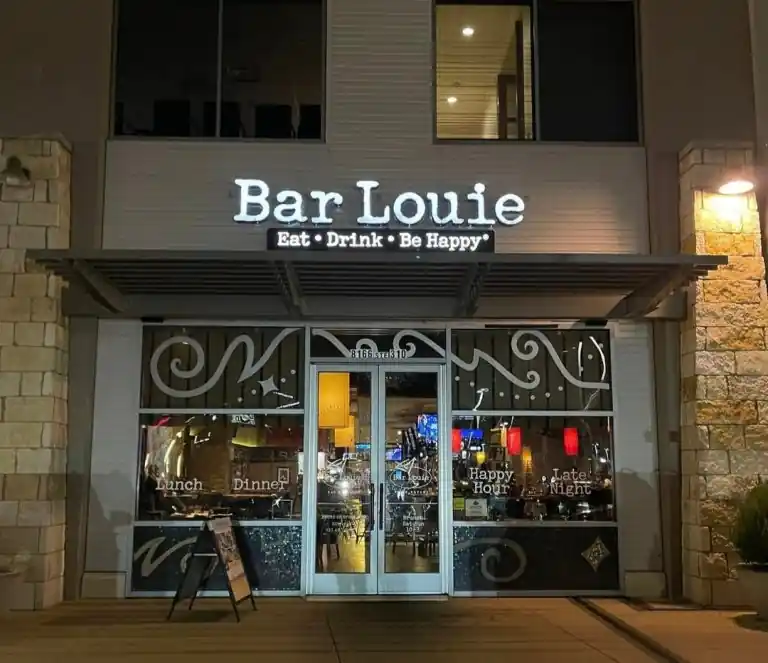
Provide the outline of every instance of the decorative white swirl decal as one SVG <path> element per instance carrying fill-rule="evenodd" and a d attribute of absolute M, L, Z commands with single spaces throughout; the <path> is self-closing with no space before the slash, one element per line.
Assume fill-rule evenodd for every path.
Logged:
<path fill-rule="evenodd" d="M 336 336 L 327 330 L 319 329 L 313 329 L 311 334 L 322 338 L 332 344 L 341 355 L 348 358 L 352 358 L 354 354 L 364 350 L 374 355 L 379 355 L 383 354 L 374 340 L 367 338 L 360 339 L 356 342 L 355 347 L 351 349 L 346 347 Z M 401 357 L 406 359 L 412 357 L 416 351 L 415 345 L 411 343 L 407 351 L 404 349 Z M 393 346 L 393 350 L 400 350 L 396 342 Z"/>
<path fill-rule="evenodd" d="M 607 373 L 607 366 L 606 357 L 600 345 L 591 334 L 589 338 L 591 342 L 595 347 L 599 355 L 601 364 L 601 381 L 604 380 Z M 584 345 L 583 341 L 579 341 L 577 349 L 577 362 L 579 375 L 582 375 L 584 371 L 584 362 L 583 357 Z M 599 395 L 600 390 L 594 390 L 589 395 L 586 404 L 581 408 L 585 411 L 589 410 Z"/>
<path fill-rule="evenodd" d="M 525 389 L 535 389 L 540 383 L 541 379 L 539 374 L 534 371 L 527 371 L 526 376 L 527 382 L 523 381 L 509 371 L 491 356 L 480 350 L 474 349 L 473 357 L 470 362 L 466 362 L 453 353 L 448 353 L 451 361 L 464 370 L 473 371 L 477 369 L 481 359 L 491 365 L 511 383 Z M 403 330 L 396 335 L 393 341 L 393 349 L 411 351 L 415 354 L 415 347 L 413 343 L 407 343 L 405 349 L 400 346 L 401 340 L 407 335 L 418 339 L 431 348 L 442 357 L 447 357 L 446 349 L 425 335 L 415 330 Z"/>
<path fill-rule="evenodd" d="M 604 352 L 601 346 L 593 336 L 589 337 L 599 354 L 601 362 L 601 381 L 605 379 L 607 372 L 607 366 L 606 357 Z"/>
<path fill-rule="evenodd" d="M 284 339 L 299 330 L 299 328 L 285 328 L 280 331 L 267 347 L 261 357 L 256 362 L 254 340 L 248 335 L 237 336 L 226 349 L 216 370 L 204 384 L 191 390 L 178 390 L 166 385 L 159 373 L 158 364 L 163 353 L 173 345 L 182 344 L 188 345 L 194 352 L 194 365 L 189 369 L 182 368 L 180 358 L 173 358 L 170 363 L 170 371 L 176 377 L 187 380 L 195 377 L 201 373 L 205 366 L 205 353 L 199 341 L 188 336 L 174 336 L 161 343 L 154 352 L 150 360 L 150 374 L 155 385 L 164 393 L 175 398 L 192 398 L 206 393 L 220 380 L 239 344 L 244 344 L 246 353 L 245 362 L 237 382 L 240 383 L 254 376 L 261 370 Z"/>
<path fill-rule="evenodd" d="M 523 548 L 516 542 L 510 539 L 492 538 L 481 538 L 462 542 L 454 545 L 454 551 L 461 551 L 484 546 L 488 546 L 482 552 L 479 559 L 480 573 L 487 581 L 495 583 L 507 583 L 512 582 L 523 575 L 527 567 L 527 557 Z M 518 565 L 514 572 L 502 576 L 496 574 L 496 568 L 505 555 L 501 550 L 505 548 L 514 553 L 517 558 Z"/>
<path fill-rule="evenodd" d="M 193 537 L 187 538 L 177 543 L 161 554 L 157 555 L 158 548 L 166 541 L 166 537 L 161 536 L 150 540 L 137 549 L 134 554 L 134 561 L 141 560 L 140 571 L 141 576 L 145 578 L 149 576 L 164 562 L 178 551 L 192 546 L 198 537 Z M 186 569 L 186 565 L 192 548 L 182 558 L 180 562 L 180 568 L 183 573 Z"/>
<path fill-rule="evenodd" d="M 511 351 L 520 360 L 529 361 L 538 356 L 540 349 L 539 343 L 543 344 L 553 362 L 565 380 L 579 388 L 588 389 L 608 390 L 611 386 L 606 382 L 588 382 L 579 380 L 568 371 L 551 342 L 541 331 L 529 329 L 517 330 L 510 340 Z M 450 360 L 464 370 L 469 371 L 476 370 L 481 359 L 494 368 L 510 382 L 522 388 L 533 390 L 541 384 L 541 377 L 538 372 L 531 370 L 526 373 L 527 381 L 523 381 L 509 371 L 495 359 L 486 353 L 475 348 L 471 362 L 466 362 L 450 352 Z M 409 336 L 418 339 L 432 349 L 441 356 L 446 357 L 445 349 L 427 336 L 415 330 L 403 330 L 396 335 L 393 341 L 393 350 L 403 350 L 400 344 L 404 337 Z M 532 339 L 525 340 L 521 349 L 520 344 L 521 338 L 526 335 L 533 336 L 538 342 Z M 405 349 L 415 352 L 414 343 L 408 343 Z M 603 369 L 603 378 L 606 373 Z"/>
<path fill-rule="evenodd" d="M 350 358 L 352 354 L 350 349 L 347 348 L 336 336 L 324 329 L 312 329 L 312 335 L 317 336 L 324 339 L 333 345 L 339 352 L 344 357 Z"/>
<path fill-rule="evenodd" d="M 585 389 L 591 389 L 606 390 L 610 388 L 609 384 L 605 382 L 590 382 L 582 381 L 573 376 L 565 366 L 551 342 L 543 333 L 537 330 L 527 329 L 517 331 L 513 336 L 511 340 L 511 348 L 513 353 L 519 358 L 523 360 L 532 360 L 538 355 L 540 347 L 536 342 L 530 339 L 524 342 L 523 345 L 526 350 L 520 350 L 519 345 L 520 340 L 523 336 L 528 335 L 535 337 L 546 349 L 553 363 L 566 381 L 578 388 Z"/>

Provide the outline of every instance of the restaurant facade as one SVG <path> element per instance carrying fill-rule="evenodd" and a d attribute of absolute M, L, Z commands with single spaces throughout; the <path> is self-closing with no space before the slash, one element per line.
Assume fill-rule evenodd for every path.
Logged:
<path fill-rule="evenodd" d="M 558 113 L 553 38 L 581 3 L 558 15 L 553 3 L 505 3 L 440 3 L 398 2 L 398 12 L 352 11 L 347 2 L 294 4 L 322 24 L 320 87 L 302 79 L 267 108 L 257 102 L 252 129 L 252 92 L 233 93 L 233 86 L 266 86 L 267 73 L 226 65 L 228 0 L 210 0 L 188 29 L 204 30 L 212 6 L 219 14 L 218 82 L 211 107 L 205 95 L 159 102 L 156 85 L 131 80 L 129 27 L 138 16 L 116 9 L 116 73 L 111 136 L 105 143 L 98 242 L 70 242 L 70 172 L 79 155 L 65 139 L 50 136 L 3 140 L 2 156 L 20 158 L 27 181 L 2 184 L 11 229 L 29 262 L 14 263 L 17 276 L 45 276 L 45 290 L 31 296 L 30 322 L 42 298 L 52 309 L 39 350 L 54 349 L 40 394 L 53 409 L 39 422 L 51 465 L 33 474 L 66 482 L 71 491 L 46 494 L 50 518 L 34 525 L 40 537 L 62 534 L 61 549 L 40 551 L 46 578 L 30 580 L 36 605 L 50 603 L 68 581 L 85 597 L 170 596 L 177 586 L 203 520 L 231 516 L 253 590 L 262 595 L 361 596 L 619 595 L 657 598 L 703 581 L 686 560 L 699 553 L 686 526 L 697 469 L 679 464 L 696 432 L 722 421 L 731 396 L 695 376 L 741 375 L 718 362 L 717 351 L 738 352 L 708 328 L 723 329 L 752 305 L 732 288 L 760 280 L 760 237 L 753 194 L 713 194 L 720 182 L 749 178 L 753 152 L 750 143 L 693 144 L 680 152 L 672 177 L 674 225 L 655 219 L 658 199 L 648 198 L 660 177 L 644 144 L 634 2 L 605 2 L 600 19 L 631 38 L 601 43 L 631 76 L 574 114 Z M 450 56 L 507 15 L 515 59 L 498 63 L 489 104 L 470 97 L 467 75 Z M 30 443 L 18 443 L 10 475 L 24 475 Z M 265 2 L 232 2 L 232 11 L 264 11 Z M 222 573 L 208 590 L 226 592 Z M 573 52 L 583 65 L 595 54 Z M 44 228 L 40 243 L 26 230 Z M 273 135 L 285 120 L 289 136 Z M 65 439 L 45 441 L 52 429 Z"/>

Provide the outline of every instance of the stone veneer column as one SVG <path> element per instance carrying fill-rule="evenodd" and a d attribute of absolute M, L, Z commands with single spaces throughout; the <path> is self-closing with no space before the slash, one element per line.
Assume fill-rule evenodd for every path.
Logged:
<path fill-rule="evenodd" d="M 0 563 L 9 563 L 15 555 L 28 558 L 22 590 L 15 598 L 15 607 L 22 609 L 44 608 L 61 601 L 63 586 L 65 504 L 67 388 L 67 324 L 61 312 L 62 281 L 25 260 L 26 249 L 69 247 L 70 211 L 70 151 L 61 140 L 29 139 L 0 139 L 0 171 L 9 156 L 17 156 L 30 172 L 31 185 L 23 188 L 0 184 Z"/>
<path fill-rule="evenodd" d="M 729 264 L 708 275 L 691 288 L 688 315 L 682 326 L 682 480 L 684 593 L 686 598 L 703 605 L 744 605 L 733 569 L 739 561 L 729 539 L 737 498 L 758 481 L 760 474 L 768 480 L 768 315 L 759 225 L 754 194 L 731 197 L 712 194 L 723 181 L 752 164 L 752 148 L 744 145 L 691 145 L 680 153 L 682 251 L 689 253 L 729 256 Z"/>

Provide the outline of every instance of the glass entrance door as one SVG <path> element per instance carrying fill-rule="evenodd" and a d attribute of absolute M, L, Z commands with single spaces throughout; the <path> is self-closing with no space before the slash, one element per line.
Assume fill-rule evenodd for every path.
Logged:
<path fill-rule="evenodd" d="M 442 592 L 440 560 L 439 453 L 444 425 L 440 403 L 442 367 L 358 366 L 318 366 L 313 373 L 315 431 L 312 463 L 307 464 L 310 497 L 314 502 L 310 511 L 314 516 L 313 564 L 309 587 L 310 593 L 333 595 L 378 594 L 425 594 Z"/>

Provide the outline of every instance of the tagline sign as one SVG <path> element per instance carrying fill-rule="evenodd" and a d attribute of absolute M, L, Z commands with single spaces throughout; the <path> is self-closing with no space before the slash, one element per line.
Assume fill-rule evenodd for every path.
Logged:
<path fill-rule="evenodd" d="M 495 248 L 495 239 L 493 230 L 475 231 L 460 231 L 364 230 L 305 230 L 295 229 L 285 230 L 272 228 L 267 231 L 267 250 L 362 252 L 376 253 L 381 252 L 424 252 L 493 253 Z"/>

